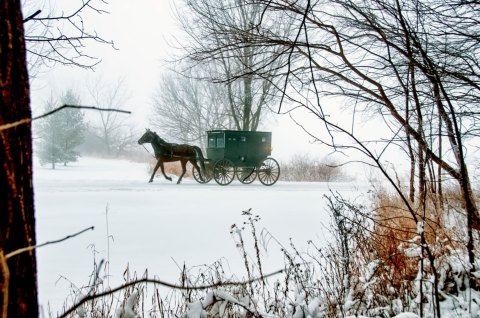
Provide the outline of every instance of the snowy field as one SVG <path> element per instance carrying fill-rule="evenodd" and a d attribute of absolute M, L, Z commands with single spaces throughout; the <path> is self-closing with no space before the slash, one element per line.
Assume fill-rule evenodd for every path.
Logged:
<path fill-rule="evenodd" d="M 262 218 L 256 229 L 266 231 L 283 245 L 288 245 L 290 237 L 300 250 L 307 249 L 307 240 L 313 240 L 318 244 L 328 239 L 329 216 L 323 196 L 332 190 L 348 197 L 358 197 L 367 191 L 365 187 L 358 188 L 354 183 L 292 183 L 278 182 L 272 187 L 263 186 L 258 180 L 248 186 L 235 181 L 224 188 L 212 181 L 206 185 L 197 184 L 193 179 L 185 178 L 180 186 L 159 176 L 149 185 L 147 165 L 128 161 L 81 158 L 79 162 L 70 164 L 66 167 L 59 165 L 55 170 L 35 164 L 34 176 L 37 235 L 37 243 L 59 239 L 94 225 L 94 230 L 58 244 L 46 246 L 37 250 L 40 303 L 45 309 L 49 303 L 53 312 L 59 311 L 64 300 L 75 288 L 87 285 L 95 263 L 104 258 L 109 263 L 110 286 L 114 287 L 123 282 L 123 273 L 127 267 L 140 276 L 148 269 L 148 274 L 173 283 L 178 281 L 180 269 L 184 264 L 188 267 L 212 263 L 223 258 L 228 264 L 228 269 L 238 277 L 246 276 L 243 264 L 229 231 L 232 224 L 240 224 L 247 219 L 241 212 L 250 209 Z M 264 272 L 268 273 L 282 268 L 283 262 L 280 246 L 270 239 L 264 254 Z"/>

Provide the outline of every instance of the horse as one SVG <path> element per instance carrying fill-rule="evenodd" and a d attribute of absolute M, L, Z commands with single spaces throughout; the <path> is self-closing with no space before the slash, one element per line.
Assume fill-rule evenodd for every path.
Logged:
<path fill-rule="evenodd" d="M 203 180 L 204 170 L 205 172 L 204 159 L 201 149 L 199 147 L 186 144 L 179 144 L 169 143 L 157 135 L 157 133 L 150 130 L 151 129 L 146 129 L 146 131 L 138 141 L 138 144 L 142 145 L 145 143 L 150 143 L 152 145 L 157 163 L 154 169 L 151 177 L 149 181 L 151 183 L 159 167 L 160 167 L 163 174 L 167 180 L 172 181 L 172 178 L 166 175 L 164 169 L 163 162 L 170 162 L 181 161 L 182 173 L 177 182 L 179 184 L 186 172 L 186 164 L 190 161 L 200 174 L 200 179 Z M 197 161 L 201 162 L 199 167 Z"/>

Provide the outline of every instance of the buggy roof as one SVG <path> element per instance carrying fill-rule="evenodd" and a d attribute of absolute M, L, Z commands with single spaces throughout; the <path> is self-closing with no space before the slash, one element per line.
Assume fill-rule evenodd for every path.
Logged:
<path fill-rule="evenodd" d="M 271 132 L 257 131 L 250 131 L 232 130 L 223 130 L 217 129 L 219 130 L 213 130 L 207 131 L 208 134 L 213 133 L 220 133 L 237 134 L 271 134 Z"/>

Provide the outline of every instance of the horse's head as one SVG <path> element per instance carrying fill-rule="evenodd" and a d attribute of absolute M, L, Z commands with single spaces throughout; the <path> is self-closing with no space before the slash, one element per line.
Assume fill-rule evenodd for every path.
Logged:
<path fill-rule="evenodd" d="M 146 129 L 146 131 L 138 141 L 138 144 L 151 143 L 153 141 L 155 133 L 149 129 Z"/>

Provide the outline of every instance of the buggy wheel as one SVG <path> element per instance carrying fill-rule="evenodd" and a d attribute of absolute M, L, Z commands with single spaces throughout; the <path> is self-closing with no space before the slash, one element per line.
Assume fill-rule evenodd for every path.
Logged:
<path fill-rule="evenodd" d="M 279 178 L 280 174 L 280 168 L 278 163 L 275 159 L 271 158 L 266 158 L 262 163 L 258 171 L 258 176 L 261 183 L 267 186 L 269 186 L 275 184 Z"/>
<path fill-rule="evenodd" d="M 221 185 L 226 185 L 230 184 L 233 180 L 235 176 L 235 167 L 233 164 L 233 162 L 227 159 L 222 159 L 218 161 L 214 164 L 213 171 L 213 177 L 218 184 Z"/>
<path fill-rule="evenodd" d="M 203 177 L 203 181 L 201 177 L 200 178 L 200 173 L 193 165 L 192 170 L 192 174 L 195 180 L 199 183 L 201 183 L 201 184 L 210 182 L 212 178 L 211 173 L 209 172 L 207 167 L 205 167 L 205 175 L 201 176 Z"/>
<path fill-rule="evenodd" d="M 256 178 L 257 176 L 257 172 L 255 168 L 256 167 L 237 167 L 236 170 L 236 174 L 237 178 L 241 183 L 245 184 L 249 184 L 253 182 Z"/>

